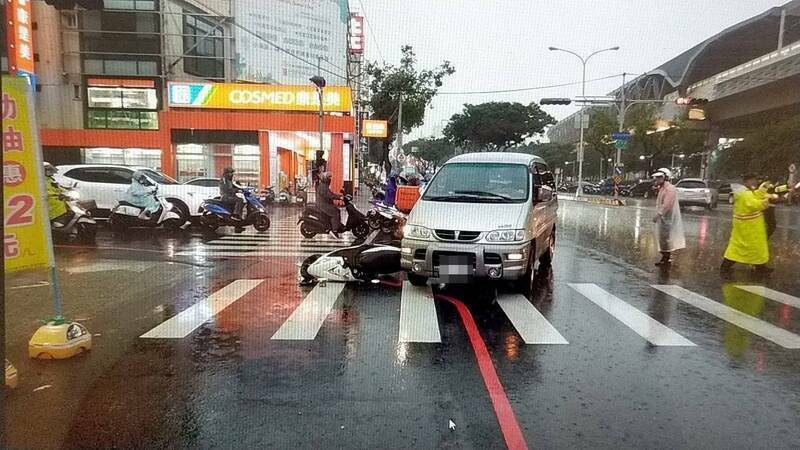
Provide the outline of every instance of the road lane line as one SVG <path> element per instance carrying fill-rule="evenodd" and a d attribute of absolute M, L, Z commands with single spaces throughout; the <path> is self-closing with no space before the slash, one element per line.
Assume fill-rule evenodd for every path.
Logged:
<path fill-rule="evenodd" d="M 436 308 L 430 286 L 413 286 L 408 281 L 404 281 L 402 287 L 400 313 L 399 342 L 441 343 L 441 339 Z"/>
<path fill-rule="evenodd" d="M 800 298 L 762 286 L 756 285 L 736 285 L 736 287 L 746 291 L 793 307 L 800 309 Z"/>
<path fill-rule="evenodd" d="M 187 336 L 203 324 L 259 285 L 264 280 L 236 280 L 204 299 L 196 303 L 180 313 L 172 317 L 141 336 L 141 338 L 183 338 Z"/>
<path fill-rule="evenodd" d="M 527 298 L 519 294 L 504 294 L 497 297 L 497 302 L 523 340 L 527 344 L 568 344 L 568 342 L 536 308 Z"/>
<path fill-rule="evenodd" d="M 672 296 L 710 314 L 714 315 L 739 327 L 773 342 L 785 348 L 792 349 L 800 349 L 800 336 L 744 313 L 740 311 L 700 295 L 676 285 L 652 285 L 653 288 Z"/>
<path fill-rule="evenodd" d="M 468 308 L 459 300 L 448 296 L 438 295 L 436 297 L 452 304 L 458 312 L 464 326 L 477 361 L 479 370 L 485 385 L 507 447 L 511 450 L 520 450 L 528 448 L 527 444 L 503 386 L 498 376 L 488 349 L 480 334 L 479 330 Z"/>
<path fill-rule="evenodd" d="M 697 346 L 695 344 L 663 324 L 624 301 L 604 290 L 595 284 L 587 283 L 570 283 L 569 286 L 607 312 L 652 344 L 656 346 Z"/>
<path fill-rule="evenodd" d="M 317 284 L 271 338 L 273 340 L 314 340 L 324 321 L 330 313 L 347 283 L 328 282 L 324 285 Z"/>

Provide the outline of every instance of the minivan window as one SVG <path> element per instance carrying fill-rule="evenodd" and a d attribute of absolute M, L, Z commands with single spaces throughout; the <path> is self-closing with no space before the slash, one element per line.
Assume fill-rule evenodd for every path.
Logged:
<path fill-rule="evenodd" d="M 444 166 L 436 175 L 430 183 L 422 200 L 452 202 L 487 203 L 519 203 L 524 202 L 528 199 L 529 185 L 528 167 L 520 164 L 494 163 L 452 163 Z"/>

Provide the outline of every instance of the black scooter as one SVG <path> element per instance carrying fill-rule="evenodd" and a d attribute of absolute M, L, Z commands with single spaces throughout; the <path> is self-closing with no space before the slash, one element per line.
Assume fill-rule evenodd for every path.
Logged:
<path fill-rule="evenodd" d="M 314 205 L 307 205 L 301 214 L 298 223 L 300 226 L 300 232 L 302 236 L 309 239 L 318 234 L 323 234 L 331 231 L 330 220 L 328 215 Z M 343 231 L 350 231 L 358 238 L 362 239 L 367 237 L 370 233 L 370 229 L 365 215 L 358 210 L 352 203 L 352 196 L 347 194 L 343 196 L 347 217 Z"/>

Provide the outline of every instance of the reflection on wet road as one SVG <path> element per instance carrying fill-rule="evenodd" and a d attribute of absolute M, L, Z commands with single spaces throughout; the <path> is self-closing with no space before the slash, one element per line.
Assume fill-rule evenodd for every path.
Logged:
<path fill-rule="evenodd" d="M 717 268 L 728 237 L 729 212 L 686 212 L 688 249 L 676 255 L 676 263 L 666 272 L 651 265 L 657 257 L 649 207 L 606 207 L 562 201 L 556 256 L 552 270 L 541 270 L 531 299 L 494 285 L 415 288 L 405 283 L 297 287 L 297 262 L 313 251 L 344 245 L 348 242 L 304 241 L 289 224 L 293 217 L 277 218 L 273 234 L 207 236 L 191 231 L 176 235 L 144 235 L 124 244 L 103 232 L 99 248 L 62 248 L 58 251 L 67 315 L 81 319 L 95 335 L 95 349 L 87 356 L 63 362 L 27 360 L 25 344 L 37 319 L 48 313 L 48 291 L 36 274 L 8 281 L 7 298 L 7 353 L 20 371 L 20 387 L 8 395 L 5 422 L 11 448 L 109 447 L 166 448 L 338 447 L 359 448 L 503 448 L 507 437 L 490 383 L 456 305 L 437 299 L 437 293 L 460 300 L 469 311 L 503 391 L 524 440 L 529 447 L 612 447 L 797 448 L 800 444 L 800 283 L 790 265 L 800 254 L 796 216 L 785 215 L 771 244 L 776 272 L 769 278 L 757 278 L 741 267 L 731 280 L 720 280 Z"/>

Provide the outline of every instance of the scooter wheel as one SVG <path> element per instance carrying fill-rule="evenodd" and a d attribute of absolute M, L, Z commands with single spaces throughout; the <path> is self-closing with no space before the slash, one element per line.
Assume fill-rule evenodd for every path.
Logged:
<path fill-rule="evenodd" d="M 318 254 L 314 254 L 305 259 L 301 265 L 300 270 L 300 276 L 304 282 L 308 283 L 314 280 L 314 278 L 308 271 L 308 267 L 322 256 Z"/>
<path fill-rule="evenodd" d="M 260 214 L 256 219 L 254 226 L 255 229 L 260 232 L 263 232 L 268 230 L 270 226 L 270 221 L 269 217 L 265 214 Z"/>
<path fill-rule="evenodd" d="M 368 224 L 371 229 L 379 229 L 381 226 L 381 221 L 379 217 L 377 215 L 373 214 L 368 217 Z"/>
<path fill-rule="evenodd" d="M 164 228 L 168 230 L 174 231 L 180 229 L 180 228 L 183 224 L 181 220 L 179 219 L 171 219 L 164 221 Z"/>
<path fill-rule="evenodd" d="M 219 221 L 216 216 L 210 214 L 202 216 L 201 220 L 201 224 L 206 228 L 211 231 L 216 231 L 220 225 Z"/>
<path fill-rule="evenodd" d="M 352 229 L 353 235 L 361 239 L 366 238 L 370 232 L 370 228 L 368 224 L 364 222 L 361 222 Z"/>
<path fill-rule="evenodd" d="M 310 227 L 306 222 L 302 222 L 300 228 L 300 232 L 303 237 L 309 239 L 313 238 L 317 233 L 317 232 Z"/>
<path fill-rule="evenodd" d="M 96 237 L 97 229 L 96 225 L 89 223 L 80 223 L 76 225 L 77 238 L 80 242 L 87 243 L 94 243 Z"/>
<path fill-rule="evenodd" d="M 109 225 L 113 232 L 123 232 L 127 231 L 128 227 L 124 220 L 120 218 L 115 214 L 111 214 L 109 218 Z"/>

